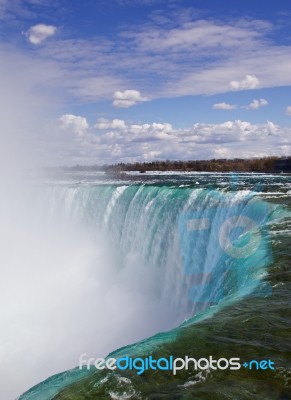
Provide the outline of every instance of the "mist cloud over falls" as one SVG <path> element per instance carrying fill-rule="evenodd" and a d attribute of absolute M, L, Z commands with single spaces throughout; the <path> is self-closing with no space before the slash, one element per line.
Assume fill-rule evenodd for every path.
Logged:
<path fill-rule="evenodd" d="M 14 188 L 10 186 L 6 191 L 1 212 L 1 222 L 0 234 L 1 242 L 0 263 L 2 267 L 0 286 L 1 360 L 6 360 L 0 365 L 1 393 L 7 400 L 12 399 L 35 384 L 58 372 L 77 366 L 80 354 L 84 353 L 96 357 L 107 355 L 110 351 L 148 336 L 171 326 L 170 317 L 157 301 L 152 287 L 157 278 L 143 269 L 137 255 L 132 254 L 125 267 L 121 268 L 118 249 L 96 229 L 88 228 L 75 218 L 74 209 L 54 205 L 54 199 L 50 197 L 46 198 L 44 188 Z"/>

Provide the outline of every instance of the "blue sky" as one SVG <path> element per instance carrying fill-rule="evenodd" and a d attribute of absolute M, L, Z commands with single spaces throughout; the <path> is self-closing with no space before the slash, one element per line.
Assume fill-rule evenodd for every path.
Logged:
<path fill-rule="evenodd" d="M 36 154 L 44 163 L 57 165 L 81 163 L 86 164 L 109 162 L 146 161 L 158 159 L 190 159 L 236 157 L 254 157 L 268 155 L 290 155 L 291 119 L 291 5 L 289 0 L 273 1 L 262 4 L 260 0 L 244 1 L 222 0 L 169 1 L 157 0 L 86 0 L 81 2 L 76 0 L 0 0 L 0 82 L 3 89 L 0 98 L 3 131 L 7 132 L 31 154 Z"/>

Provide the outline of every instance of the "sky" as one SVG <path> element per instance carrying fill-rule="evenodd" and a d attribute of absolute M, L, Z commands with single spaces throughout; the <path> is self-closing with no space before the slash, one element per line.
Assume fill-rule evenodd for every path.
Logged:
<path fill-rule="evenodd" d="M 273 155 L 290 156 L 291 120 L 291 0 L 263 2 L 259 0 L 175 0 L 0 0 L 0 75 L 1 159 L 8 163 L 25 156 L 45 165 L 95 164 L 173 159 L 178 160 L 269 156 Z"/>

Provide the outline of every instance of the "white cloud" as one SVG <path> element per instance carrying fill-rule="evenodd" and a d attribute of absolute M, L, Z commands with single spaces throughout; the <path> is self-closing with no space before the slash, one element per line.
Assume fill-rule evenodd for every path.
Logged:
<path fill-rule="evenodd" d="M 291 116 L 291 106 L 287 106 L 285 111 L 287 115 Z"/>
<path fill-rule="evenodd" d="M 37 45 L 39 44 L 49 37 L 52 36 L 56 33 L 57 29 L 56 27 L 52 25 L 38 24 L 37 25 L 30 27 L 26 33 L 25 34 L 28 40 L 31 44 Z"/>
<path fill-rule="evenodd" d="M 213 109 L 224 110 L 231 110 L 236 108 L 237 106 L 232 104 L 228 104 L 228 103 L 223 102 L 221 103 L 217 103 L 213 105 Z"/>
<path fill-rule="evenodd" d="M 126 125 L 124 120 L 116 119 L 111 120 L 113 121 L 106 120 L 108 119 L 102 119 L 102 118 L 98 120 L 98 122 L 93 126 L 97 129 L 102 129 L 100 130 L 109 129 L 119 129 L 123 130 L 126 129 L 127 125 Z"/>
<path fill-rule="evenodd" d="M 127 108 L 136 104 L 150 100 L 146 97 L 143 97 L 139 91 L 135 90 L 126 90 L 122 92 L 120 91 L 116 91 L 113 96 L 114 100 L 113 102 L 113 106 L 120 108 Z"/>
<path fill-rule="evenodd" d="M 170 134 L 173 130 L 172 125 L 168 123 L 162 123 L 142 124 L 128 124 L 123 120 L 117 119 L 113 119 L 112 121 L 104 119 L 99 119 L 97 123 L 93 127 L 100 130 L 108 130 L 111 132 L 105 136 L 112 139 L 113 137 L 118 138 L 122 137 L 124 135 L 130 135 L 130 140 L 138 140 L 136 141 L 145 140 L 154 140 L 158 138 L 163 139 L 161 138 L 168 139 Z M 117 133 L 112 133 L 115 131 Z"/>
<path fill-rule="evenodd" d="M 254 99 L 249 105 L 244 108 L 251 110 L 255 110 L 267 105 L 268 105 L 268 101 L 264 99 Z"/>
<path fill-rule="evenodd" d="M 72 132 L 73 133 L 78 135 L 79 136 L 83 136 L 89 127 L 86 117 L 76 116 L 72 114 L 65 114 L 60 117 L 59 120 L 61 124 L 61 127 Z"/>
<path fill-rule="evenodd" d="M 269 130 L 270 134 L 275 134 L 279 131 L 280 127 L 274 123 L 270 121 L 267 121 L 267 126 Z"/>
<path fill-rule="evenodd" d="M 255 89 L 259 84 L 260 83 L 258 78 L 254 75 L 246 75 L 245 79 L 244 79 L 240 81 L 231 81 L 229 84 L 230 89 L 233 90 L 240 90 Z"/>

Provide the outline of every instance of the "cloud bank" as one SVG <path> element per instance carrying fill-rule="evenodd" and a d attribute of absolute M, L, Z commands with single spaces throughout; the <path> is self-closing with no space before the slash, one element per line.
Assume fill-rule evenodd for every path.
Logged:
<path fill-rule="evenodd" d="M 171 124 L 166 122 L 140 123 L 134 123 L 119 119 L 100 119 L 94 124 L 90 125 L 86 118 L 78 116 L 70 116 L 68 121 L 74 121 L 72 125 L 67 124 L 68 116 L 64 116 L 59 119 L 66 122 L 66 129 L 64 127 L 56 129 L 53 139 L 59 144 L 59 148 L 54 154 L 54 159 L 48 160 L 53 164 L 88 164 L 162 160 L 170 159 L 179 160 L 265 156 L 276 155 L 286 155 L 291 149 L 290 142 L 291 128 L 281 126 L 270 121 L 259 124 L 253 124 L 247 121 L 237 120 L 215 124 L 205 123 L 196 123 L 188 128 L 180 129 L 176 128 Z"/>

